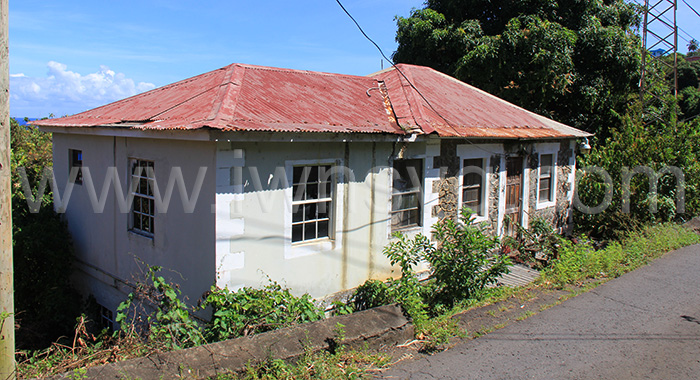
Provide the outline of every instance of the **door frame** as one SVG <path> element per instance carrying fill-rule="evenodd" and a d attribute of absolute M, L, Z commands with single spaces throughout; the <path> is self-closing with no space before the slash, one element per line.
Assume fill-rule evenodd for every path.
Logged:
<path fill-rule="evenodd" d="M 529 203 L 529 190 L 530 184 L 528 160 L 528 155 L 509 156 L 508 158 L 520 158 L 522 161 L 521 188 L 521 201 L 519 219 L 522 226 L 527 228 L 529 224 L 529 220 L 527 211 Z M 507 164 L 506 165 L 507 159 L 505 156 L 501 156 L 501 169 L 499 175 L 499 199 L 498 203 L 499 207 L 497 226 L 497 230 L 498 236 L 504 236 L 505 230 L 506 200 Z"/>

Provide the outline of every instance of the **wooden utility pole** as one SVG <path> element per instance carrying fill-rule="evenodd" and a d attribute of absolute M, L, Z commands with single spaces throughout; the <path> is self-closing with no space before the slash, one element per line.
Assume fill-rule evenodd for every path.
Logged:
<path fill-rule="evenodd" d="M 9 75 L 8 15 L 9 9 L 8 0 L 0 0 L 0 380 L 15 378 L 15 364 L 14 357 L 15 349 L 14 324 L 13 258 L 12 251 L 11 187 L 10 146 Z"/>

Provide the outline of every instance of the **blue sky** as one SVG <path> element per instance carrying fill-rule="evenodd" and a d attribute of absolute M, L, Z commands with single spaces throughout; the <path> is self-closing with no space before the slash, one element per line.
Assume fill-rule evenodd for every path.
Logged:
<path fill-rule="evenodd" d="M 77 113 L 128 96 L 212 70 L 235 62 L 280 67 L 364 75 L 380 70 L 381 58 L 373 45 L 366 40 L 334 0 L 279 0 L 235 1 L 201 0 L 197 2 L 178 0 L 100 1 L 70 0 L 55 1 L 37 0 L 10 0 L 10 49 L 11 115 L 17 117 L 43 117 L 52 113 L 57 116 Z M 413 7 L 423 7 L 423 0 L 344 0 L 343 4 L 389 56 L 396 49 L 394 16 L 408 16 Z M 679 0 L 678 25 L 689 34 L 700 39 L 700 19 Z M 685 52 L 687 34 L 680 32 L 679 50 Z M 690 4 L 700 10 L 700 0 L 691 0 Z"/>
<path fill-rule="evenodd" d="M 236 62 L 269 66 L 366 75 L 380 69 L 381 57 L 373 45 L 365 39 L 334 0 L 301 0 L 215 1 L 144 0 L 98 1 L 71 0 L 57 1 L 35 0 L 10 0 L 9 22 L 10 26 L 11 116 L 32 117 L 72 114 L 145 90 L 164 85 Z M 396 49 L 394 16 L 408 16 L 412 7 L 421 7 L 424 0 L 344 0 L 344 4 L 372 38 L 390 55 Z"/>

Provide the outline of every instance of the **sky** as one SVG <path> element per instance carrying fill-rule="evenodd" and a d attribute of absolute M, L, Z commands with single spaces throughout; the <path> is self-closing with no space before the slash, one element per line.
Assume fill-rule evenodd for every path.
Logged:
<path fill-rule="evenodd" d="M 234 63 L 238 63 L 361 75 L 366 75 L 381 69 L 381 56 L 374 46 L 363 36 L 334 0 L 226 0 L 222 1 L 146 0 L 95 1 L 77 0 L 48 1 L 44 0 L 10 0 L 9 18 L 10 82 L 10 104 L 12 117 L 41 117 L 72 114 Z M 343 0 L 343 4 L 388 56 L 396 49 L 395 35 L 396 31 L 395 15 L 408 16 L 413 7 L 422 7 L 424 0 Z"/>
<path fill-rule="evenodd" d="M 376 49 L 360 32 L 334 0 L 200 0 L 196 2 L 181 0 L 132 0 L 110 1 L 65 0 L 59 1 L 32 0 L 9 1 L 10 98 L 11 116 L 35 118 L 73 114 L 234 63 L 238 63 L 359 75 L 366 75 L 381 69 L 382 57 Z M 396 48 L 395 35 L 396 31 L 395 16 L 408 16 L 412 8 L 422 8 L 424 0 L 340 0 L 388 57 Z M 700 19 L 680 0 L 678 7 L 679 51 L 685 52 L 687 41 L 693 37 L 700 40 Z M 700 10 L 700 0 L 687 0 L 696 10 Z"/>

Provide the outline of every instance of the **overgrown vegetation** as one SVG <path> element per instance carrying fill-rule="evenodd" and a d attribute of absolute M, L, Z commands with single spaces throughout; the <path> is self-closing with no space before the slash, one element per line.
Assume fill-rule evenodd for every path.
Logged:
<path fill-rule="evenodd" d="M 691 217 L 700 214 L 700 120 L 676 124 L 656 122 L 644 126 L 640 120 L 628 115 L 622 126 L 612 131 L 612 136 L 600 147 L 594 150 L 587 156 L 579 156 L 578 167 L 584 169 L 578 174 L 577 194 L 583 204 L 592 207 L 609 204 L 604 210 L 591 213 L 575 212 L 575 227 L 578 233 L 586 233 L 597 239 L 614 239 L 618 231 L 624 232 L 648 223 L 666 222 L 676 220 L 687 220 Z M 597 172 L 587 168 L 594 166 L 604 169 L 612 182 L 611 186 L 605 185 L 601 170 Z M 684 203 L 684 211 L 676 208 Z"/>
<path fill-rule="evenodd" d="M 19 168 L 24 168 L 27 180 L 33 185 L 38 183 L 44 168 L 52 168 L 52 157 L 51 134 L 41 132 L 33 126 L 22 126 L 11 118 L 11 148 L 13 235 L 14 291 L 16 321 L 20 328 L 16 332 L 17 347 L 34 349 L 45 348 L 63 336 L 71 336 L 76 318 L 80 315 L 81 303 L 80 296 L 72 288 L 70 278 L 73 268 L 73 254 L 71 238 L 66 226 L 53 210 L 51 191 L 47 191 L 39 200 L 41 207 L 38 213 L 30 213 L 23 190 Z"/>
<path fill-rule="evenodd" d="M 450 327 L 429 318 L 445 314 L 457 304 L 473 299 L 488 285 L 496 282 L 497 278 L 508 271 L 509 258 L 498 253 L 498 240 L 488 235 L 474 222 L 469 209 L 465 208 L 457 221 L 445 218 L 434 226 L 435 243 L 421 233 L 412 237 L 399 233 L 395 234 L 395 240 L 385 247 L 384 252 L 392 264 L 401 267 L 401 276 L 385 283 L 371 279 L 358 287 L 345 306 L 357 310 L 392 303 L 400 303 L 411 317 L 419 333 L 434 330 L 434 334 L 426 334 L 443 343 L 444 330 Z M 427 281 L 421 282 L 415 270 L 417 264 L 424 261 L 428 264 L 429 275 Z"/>
<path fill-rule="evenodd" d="M 208 341 L 218 341 L 272 330 L 289 326 L 296 323 L 315 321 L 323 318 L 323 311 L 315 305 L 312 298 L 307 294 L 297 297 L 291 294 L 289 290 L 272 281 L 268 285 L 260 289 L 245 287 L 235 292 L 224 289 L 213 288 L 205 298 L 202 307 L 211 307 L 213 311 L 212 319 L 208 324 L 204 333 Z"/>
<path fill-rule="evenodd" d="M 700 235 L 682 226 L 675 224 L 657 224 L 627 233 L 623 239 L 611 242 L 604 248 L 596 250 L 590 240 L 581 239 L 574 241 L 562 239 L 558 257 L 551 265 L 542 272 L 542 280 L 561 287 L 566 284 L 579 283 L 587 279 L 596 278 L 614 278 L 648 263 L 653 259 L 669 251 L 688 245 L 700 243 Z"/>

